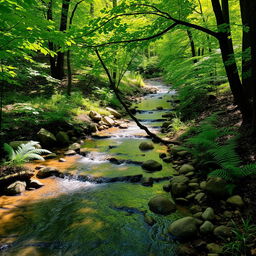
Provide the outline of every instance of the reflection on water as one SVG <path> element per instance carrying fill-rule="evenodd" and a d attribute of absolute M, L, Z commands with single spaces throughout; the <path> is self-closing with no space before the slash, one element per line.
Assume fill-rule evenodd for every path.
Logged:
<path fill-rule="evenodd" d="M 174 250 L 175 245 L 170 239 L 166 230 L 171 220 L 171 216 L 165 217 L 157 216 L 149 211 L 147 204 L 152 196 L 163 193 L 162 184 L 156 184 L 152 187 L 144 187 L 139 184 L 120 183 L 102 184 L 96 184 L 74 180 L 54 178 L 41 180 L 46 186 L 34 191 L 26 191 L 23 195 L 15 197 L 0 197 L 0 215 L 1 219 L 0 236 L 0 255 L 32 255 L 53 256 L 57 255 L 74 256 L 143 256 L 147 255 L 154 256 L 175 255 Z M 141 174 L 145 177 L 163 177 L 170 176 L 173 172 L 171 165 L 161 162 L 164 170 L 153 173 L 147 173 L 141 168 L 139 163 L 150 159 L 160 161 L 159 152 L 165 152 L 165 147 L 154 143 L 154 150 L 143 152 L 139 150 L 139 145 L 142 141 L 147 141 L 144 131 L 139 130 L 137 126 L 131 122 L 128 129 L 122 130 L 114 128 L 101 132 L 98 136 L 110 136 L 86 141 L 84 145 L 88 150 L 89 154 L 84 157 L 78 156 L 66 157 L 67 162 L 61 164 L 55 160 L 46 161 L 43 165 L 54 166 L 61 170 L 74 174 L 86 174 L 97 177 L 116 177 Z M 137 117 L 150 125 L 153 130 L 161 124 L 162 116 L 171 107 L 169 101 L 173 91 L 166 95 L 168 88 L 154 80 L 153 84 L 159 88 L 159 93 L 147 96 L 138 104 L 138 108 L 143 111 L 138 113 Z M 144 221 L 144 213 L 152 215 L 158 222 L 152 227 L 148 226 Z M 109 157 L 120 161 L 120 164 L 109 162 Z M 160 105 L 164 110 L 155 111 Z"/>

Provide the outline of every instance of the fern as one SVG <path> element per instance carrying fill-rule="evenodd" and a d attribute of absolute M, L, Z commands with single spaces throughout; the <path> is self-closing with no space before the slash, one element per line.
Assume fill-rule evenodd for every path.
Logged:
<path fill-rule="evenodd" d="M 37 145 L 40 143 L 35 141 L 31 141 L 25 144 L 21 144 L 18 148 L 18 149 L 14 151 L 12 147 L 9 145 L 5 143 L 4 146 L 4 150 L 7 152 L 9 161 L 8 161 L 4 164 L 11 165 L 20 165 L 31 160 L 39 160 L 44 161 L 44 159 L 41 155 L 41 154 L 46 153 L 52 153 L 48 150 L 44 149 L 40 149 L 36 148 L 36 144 Z"/>

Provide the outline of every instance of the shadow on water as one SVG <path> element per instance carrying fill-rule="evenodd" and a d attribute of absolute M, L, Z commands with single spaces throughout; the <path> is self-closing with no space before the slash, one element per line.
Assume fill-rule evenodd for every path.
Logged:
<path fill-rule="evenodd" d="M 144 221 L 144 213 L 148 211 L 147 206 L 148 197 L 149 198 L 157 193 L 162 193 L 160 184 L 155 185 L 153 188 L 146 188 L 136 184 L 117 183 L 115 184 L 89 185 L 88 188 L 84 187 L 76 190 L 71 193 L 59 195 L 55 198 L 43 199 L 39 201 L 22 205 L 7 212 L 13 216 L 9 221 L 2 223 L 1 227 L 2 255 L 50 255 L 82 255 L 94 256 L 97 255 L 125 256 L 166 255 L 174 255 L 174 245 L 167 234 L 166 229 L 171 220 L 170 218 L 164 218 L 151 214 L 158 222 L 152 227 L 148 226 Z M 3 245 L 3 241 L 8 241 L 8 238 L 13 240 L 12 243 Z"/>

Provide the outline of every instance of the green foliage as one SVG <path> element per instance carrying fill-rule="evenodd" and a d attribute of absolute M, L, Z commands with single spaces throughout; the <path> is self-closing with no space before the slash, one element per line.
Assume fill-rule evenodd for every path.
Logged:
<path fill-rule="evenodd" d="M 215 169 L 208 174 L 211 176 L 215 176 L 223 178 L 229 182 L 233 182 L 237 180 L 242 177 L 248 176 L 256 173 L 256 164 L 251 164 L 241 167 L 241 161 L 239 156 L 236 151 L 237 143 L 237 137 L 230 138 L 225 140 L 225 137 L 237 134 L 232 129 L 224 128 L 217 128 L 217 116 L 216 114 L 207 118 L 198 128 L 198 132 L 193 136 L 187 139 L 184 145 L 183 149 L 189 152 L 196 160 L 198 166 L 204 168 Z M 226 141 L 222 142 L 221 143 L 221 138 Z"/>
<path fill-rule="evenodd" d="M 51 152 L 45 149 L 40 149 L 35 147 L 39 144 L 39 142 L 31 141 L 29 143 L 23 144 L 20 145 L 17 150 L 14 150 L 10 145 L 5 143 L 4 145 L 4 149 L 7 153 L 8 157 L 9 160 L 4 164 L 11 165 L 19 165 L 24 164 L 24 163 L 34 159 L 44 161 L 44 158 L 41 156 L 39 155 L 47 153 L 51 153 Z"/>
<path fill-rule="evenodd" d="M 241 223 L 242 221 L 241 225 L 237 224 L 233 221 L 232 222 L 233 225 L 232 230 L 234 237 L 230 243 L 225 244 L 224 249 L 225 255 L 237 256 L 239 255 L 244 256 L 249 255 L 250 250 L 251 250 L 253 245 L 256 238 L 256 225 L 252 224 L 250 220 L 251 219 L 243 219 L 242 217 Z"/>

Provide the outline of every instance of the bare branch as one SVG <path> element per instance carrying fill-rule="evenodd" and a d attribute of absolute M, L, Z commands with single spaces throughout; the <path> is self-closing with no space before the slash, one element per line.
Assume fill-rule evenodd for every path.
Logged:
<path fill-rule="evenodd" d="M 148 37 L 135 39 L 126 40 L 116 41 L 109 42 L 96 45 L 85 45 L 86 48 L 93 48 L 102 47 L 110 45 L 124 43 L 128 43 L 137 42 L 146 41 L 159 37 L 163 35 L 178 25 L 179 24 L 175 23 L 173 24 L 162 31 L 154 35 Z"/>

